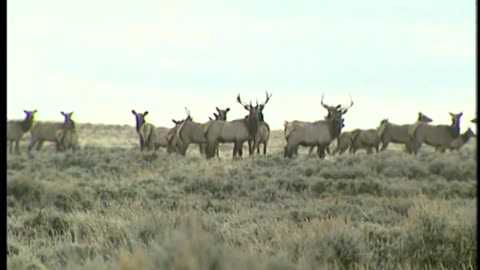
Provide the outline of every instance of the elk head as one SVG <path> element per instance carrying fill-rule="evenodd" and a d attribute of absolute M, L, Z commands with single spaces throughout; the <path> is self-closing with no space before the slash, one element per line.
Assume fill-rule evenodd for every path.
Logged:
<path fill-rule="evenodd" d="M 30 111 L 26 110 L 24 110 L 25 115 L 25 119 L 28 120 L 33 120 L 35 115 L 37 112 L 37 110 Z"/>
<path fill-rule="evenodd" d="M 138 113 L 134 110 L 132 110 L 132 114 L 135 115 L 136 125 L 137 130 L 139 129 L 141 125 L 142 125 L 146 122 L 145 118 L 148 113 L 150 112 L 146 111 L 143 113 Z"/>
<path fill-rule="evenodd" d="M 227 108 L 223 110 L 218 108 L 219 107 L 216 107 L 216 111 L 219 113 L 214 113 L 214 116 L 216 120 L 221 120 L 226 121 L 227 119 L 227 114 L 230 110 L 230 109 L 228 106 Z"/>
<path fill-rule="evenodd" d="M 422 122 L 429 123 L 433 121 L 433 120 L 421 112 L 418 112 L 417 122 L 418 120 L 418 122 Z"/>
<path fill-rule="evenodd" d="M 75 123 L 72 118 L 73 116 L 73 112 L 67 113 L 61 111 L 61 113 L 64 117 L 64 121 L 63 126 L 65 128 L 73 128 L 75 127 Z"/>

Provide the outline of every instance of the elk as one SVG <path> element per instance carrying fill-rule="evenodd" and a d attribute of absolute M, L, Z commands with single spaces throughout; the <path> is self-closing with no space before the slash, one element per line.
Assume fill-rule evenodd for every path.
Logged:
<path fill-rule="evenodd" d="M 475 133 L 470 129 L 472 128 L 468 128 L 464 133 L 460 134 L 460 136 L 453 140 L 448 147 L 449 150 L 453 151 L 457 151 L 467 143 L 472 137 L 476 137 Z"/>
<path fill-rule="evenodd" d="M 460 120 L 463 113 L 454 114 L 449 111 L 452 121 L 451 125 L 432 125 L 428 123 L 418 122 L 409 129 L 409 134 L 411 138 L 412 142 L 412 152 L 415 156 L 417 154 L 423 143 L 425 143 L 436 148 L 441 152 L 445 152 L 445 151 L 453 140 L 460 136 Z"/>
<path fill-rule="evenodd" d="M 205 151 L 204 146 L 207 142 L 205 135 L 205 127 L 210 122 L 204 123 L 200 123 L 194 122 L 189 110 L 186 107 L 185 109 L 187 113 L 187 118 L 181 121 L 176 121 L 172 119 L 176 125 L 175 127 L 176 131 L 174 136 L 175 138 L 172 142 L 177 148 L 178 146 L 178 151 L 181 155 L 185 156 L 188 148 L 191 143 L 194 143 L 199 145 L 200 154 L 203 155 Z"/>
<path fill-rule="evenodd" d="M 251 156 L 253 153 L 253 149 L 255 149 L 259 141 L 258 134 L 260 123 L 260 116 L 259 110 L 263 104 L 263 108 L 268 101 L 268 99 L 262 104 L 254 107 L 251 102 L 248 104 L 242 102 L 239 93 L 237 97 L 237 102 L 243 106 L 245 110 L 249 111 L 249 115 L 243 118 L 237 119 L 230 121 L 216 120 L 210 121 L 206 131 L 207 144 L 206 153 L 206 158 L 208 159 L 212 158 L 219 143 L 234 143 L 233 156 L 234 158 L 238 156 L 242 158 L 243 152 L 243 142 L 251 140 L 252 147 L 249 144 L 249 152 Z"/>
<path fill-rule="evenodd" d="M 350 154 L 352 151 L 352 147 L 351 149 L 352 143 L 352 132 L 342 132 L 337 138 L 337 144 L 335 149 L 333 150 L 332 155 L 338 154 L 342 154 L 346 151 L 349 150 Z"/>
<path fill-rule="evenodd" d="M 284 156 L 291 158 L 293 154 L 295 154 L 299 146 L 317 146 L 317 153 L 320 158 L 325 158 L 325 153 L 324 148 L 332 141 L 339 136 L 344 125 L 344 121 L 342 117 L 353 105 L 353 99 L 351 99 L 351 104 L 343 109 L 342 106 L 330 106 L 329 115 L 327 115 L 326 119 L 313 122 L 294 121 L 290 122 L 291 126 L 291 130 L 286 135 L 287 144 L 284 149 Z M 322 95 L 322 106 L 323 104 L 323 99 L 324 95 Z"/>
<path fill-rule="evenodd" d="M 259 114 L 260 124 L 258 132 L 258 143 L 256 148 L 257 152 L 257 154 L 260 154 L 260 144 L 263 144 L 263 154 L 266 155 L 268 143 L 270 136 L 270 128 L 267 122 L 265 122 L 264 117 L 263 111 L 266 105 L 270 99 L 272 95 L 271 93 L 270 96 L 266 90 L 266 101 L 262 104 L 258 104 L 258 100 L 256 103 L 256 107 L 257 107 L 259 111 Z M 250 148 L 252 145 L 252 140 L 248 140 L 250 141 L 248 143 Z M 253 151 L 255 150 L 254 148 Z"/>
<path fill-rule="evenodd" d="M 56 132 L 57 144 L 57 152 L 60 151 L 64 151 L 68 149 L 72 149 L 72 153 L 76 153 L 75 152 L 78 147 L 79 141 L 79 137 L 75 127 L 71 127 L 69 128 L 64 128 L 58 129 Z"/>
<path fill-rule="evenodd" d="M 367 154 L 371 154 L 373 152 L 371 148 L 375 148 L 377 154 L 379 152 L 380 138 L 380 137 L 376 129 L 370 129 L 364 130 L 360 129 L 356 129 L 351 132 L 352 136 L 351 153 L 355 154 L 358 149 L 362 148 L 366 149 L 367 153 Z"/>
<path fill-rule="evenodd" d="M 154 129 L 153 125 L 149 123 L 147 123 L 145 118 L 148 113 L 150 112 L 146 111 L 143 113 L 138 113 L 134 110 L 130 110 L 135 117 L 136 123 L 136 129 L 138 136 L 139 134 L 140 146 L 140 150 L 143 151 L 146 147 L 150 146 L 150 149 L 154 148 L 153 147 L 150 142 L 150 139 Z"/>
<path fill-rule="evenodd" d="M 214 117 L 214 119 L 213 120 L 210 116 L 209 119 L 209 120 L 213 121 L 214 120 L 221 120 L 226 121 L 227 119 L 227 114 L 230 110 L 230 108 L 228 106 L 227 108 L 223 110 L 217 107 L 215 108 L 217 112 L 218 113 L 213 113 Z"/>
<path fill-rule="evenodd" d="M 342 109 L 342 105 L 340 104 L 336 106 L 332 106 L 328 105 L 323 102 L 324 96 L 323 92 L 321 100 L 321 104 L 328 112 L 327 116 L 324 117 L 325 120 L 333 119 L 332 115 L 336 115 L 340 112 L 344 111 L 343 114 L 345 114 L 351 106 L 346 108 Z M 284 135 L 286 140 L 289 135 L 294 128 L 297 127 L 311 124 L 312 122 L 293 120 L 295 121 L 285 121 L 284 126 Z M 317 154 L 321 152 L 323 157 L 326 153 L 330 154 L 329 146 L 331 141 L 317 146 Z M 343 117 L 339 123 L 339 129 L 345 127 Z M 309 154 L 311 154 L 316 146 L 310 146 Z M 294 151 L 294 155 L 298 155 L 298 146 Z M 353 106 L 353 101 L 350 94 L 351 101 Z"/>
<path fill-rule="evenodd" d="M 34 122 L 34 118 L 37 110 L 29 111 L 24 109 L 25 117 L 22 121 L 15 120 L 7 121 L 7 141 L 9 145 L 9 153 L 12 154 L 13 152 L 14 142 L 15 144 L 15 153 L 20 155 L 19 145 L 21 140 L 26 132 L 30 131 L 32 127 Z"/>
<path fill-rule="evenodd" d="M 62 111 L 61 113 L 64 117 L 64 123 L 49 123 L 41 122 L 37 123 L 32 127 L 31 131 L 31 139 L 30 143 L 27 148 L 27 152 L 31 157 L 31 151 L 34 146 L 37 145 L 36 150 L 39 151 L 43 145 L 44 141 L 55 142 L 57 151 L 60 151 L 60 146 L 57 142 L 57 131 L 60 129 L 70 129 L 75 127 L 75 122 L 72 120 L 73 112 L 65 113 Z"/>
<path fill-rule="evenodd" d="M 407 152 L 411 154 L 411 139 L 409 135 L 409 128 L 419 122 L 425 123 L 429 123 L 433 121 L 432 119 L 421 112 L 419 112 L 415 124 L 406 124 L 400 125 L 394 124 L 389 122 L 388 118 L 381 120 L 378 131 L 382 145 L 379 151 L 384 151 L 390 143 L 404 144 Z"/>

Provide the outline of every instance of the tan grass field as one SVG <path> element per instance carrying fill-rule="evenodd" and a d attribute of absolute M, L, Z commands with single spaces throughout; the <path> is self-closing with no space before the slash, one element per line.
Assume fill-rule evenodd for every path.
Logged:
<path fill-rule="evenodd" d="M 8 269 L 476 269 L 476 139 L 472 140 L 458 152 L 436 153 L 424 145 L 418 158 L 403 153 L 401 147 L 391 144 L 385 152 L 368 156 L 363 149 L 354 156 L 345 154 L 321 160 L 301 149 L 299 158 L 283 159 L 284 138 L 280 129 L 272 132 L 267 156 L 247 157 L 232 161 L 232 146 L 226 144 L 220 148 L 221 159 L 206 160 L 200 157 L 196 145 L 190 146 L 186 157 L 166 153 L 164 148 L 157 152 L 140 152 L 136 130 L 130 126 L 78 124 L 81 148 L 75 155 L 70 152 L 58 153 L 48 143 L 31 159 L 24 153 L 30 139 L 28 133 L 21 142 L 21 155 L 7 155 L 7 217 Z"/>

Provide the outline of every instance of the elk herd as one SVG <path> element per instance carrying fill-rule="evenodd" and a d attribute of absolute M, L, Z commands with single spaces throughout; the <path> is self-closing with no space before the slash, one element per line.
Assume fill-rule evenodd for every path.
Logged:
<path fill-rule="evenodd" d="M 463 113 L 454 114 L 450 112 L 451 124 L 431 124 L 433 120 L 424 114 L 419 112 L 414 123 L 401 125 L 392 123 L 386 118 L 381 120 L 378 127 L 374 129 L 356 129 L 349 131 L 341 131 L 346 126 L 344 117 L 354 104 L 352 97 L 348 106 L 338 105 L 334 106 L 326 105 L 322 93 L 321 106 L 326 109 L 327 115 L 322 119 L 313 122 L 295 120 L 285 121 L 283 133 L 286 143 L 284 150 L 284 157 L 290 158 L 297 154 L 300 146 L 309 147 L 309 154 L 317 147 L 317 154 L 319 158 L 325 158 L 326 154 L 330 154 L 330 144 L 336 139 L 336 147 L 331 154 L 342 154 L 347 151 L 354 155 L 358 150 L 363 149 L 369 154 L 386 150 L 390 143 L 403 145 L 406 152 L 415 156 L 424 144 L 430 145 L 440 152 L 458 150 L 472 138 L 476 136 L 470 128 L 464 133 L 460 133 L 460 123 Z M 156 151 L 164 147 L 168 153 L 176 153 L 185 156 L 188 148 L 191 144 L 197 144 L 201 155 L 209 159 L 219 156 L 219 144 L 233 143 L 233 158 L 242 157 L 244 142 L 248 145 L 249 155 L 260 154 L 266 155 L 270 136 L 270 128 L 264 117 L 264 110 L 272 95 L 267 92 L 264 103 L 244 103 L 238 93 L 236 100 L 248 113 L 245 117 L 227 121 L 227 115 L 231 108 L 220 109 L 216 107 L 212 117 L 205 123 L 195 122 L 189 111 L 186 107 L 186 119 L 178 120 L 172 119 L 174 124 L 173 128 L 157 127 L 146 121 L 147 111 L 143 112 L 131 111 L 135 118 L 140 150 Z M 19 154 L 19 143 L 25 133 L 30 131 L 31 138 L 27 148 L 28 155 L 32 156 L 31 151 L 34 146 L 38 152 L 45 141 L 55 143 L 57 152 L 65 151 L 71 149 L 73 153 L 78 147 L 79 138 L 72 118 L 73 112 L 67 113 L 61 112 L 65 121 L 56 123 L 34 122 L 35 114 L 38 110 L 30 111 L 24 110 L 25 119 L 18 121 L 7 121 L 7 140 L 11 154 L 15 145 L 15 153 Z M 476 118 L 470 121 L 476 124 Z"/>

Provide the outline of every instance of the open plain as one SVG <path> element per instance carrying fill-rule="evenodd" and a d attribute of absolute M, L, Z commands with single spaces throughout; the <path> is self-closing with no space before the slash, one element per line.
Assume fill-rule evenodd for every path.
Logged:
<path fill-rule="evenodd" d="M 56 154 L 54 145 L 46 143 L 40 152 L 33 150 L 34 157 L 30 158 L 25 154 L 30 134 L 25 135 L 21 143 L 21 155 L 7 155 L 7 208 L 8 269 L 282 269 L 476 269 L 476 138 L 472 140 L 458 152 L 436 153 L 428 146 L 424 146 L 417 157 L 409 156 L 392 143 L 384 153 L 368 155 L 361 149 L 354 155 L 329 156 L 324 160 L 309 154 L 307 148 L 301 149 L 298 158 L 288 159 L 283 157 L 284 138 L 281 130 L 272 131 L 267 155 L 249 157 L 247 152 L 240 160 L 232 160 L 232 145 L 220 146 L 220 157 L 207 160 L 199 155 L 197 145 L 190 145 L 186 157 L 166 153 L 165 148 L 155 152 L 140 152 L 135 128 L 131 126 L 78 124 L 80 148 L 74 155 L 69 151 Z"/>

